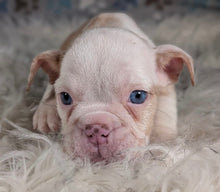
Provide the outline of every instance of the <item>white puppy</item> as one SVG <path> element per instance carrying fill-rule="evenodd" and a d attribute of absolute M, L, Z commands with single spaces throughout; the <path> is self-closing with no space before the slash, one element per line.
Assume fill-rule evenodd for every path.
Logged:
<path fill-rule="evenodd" d="M 28 83 L 28 89 L 37 71 L 40 67 L 48 74 L 50 83 L 36 112 L 33 119 L 33 127 L 41 132 L 56 131 L 60 129 L 64 137 L 64 145 L 65 151 L 73 157 L 85 157 L 95 161 L 112 158 L 123 150 L 131 147 L 144 146 L 151 140 L 163 140 L 175 138 L 177 131 L 177 120 L 176 97 L 175 89 L 174 85 L 177 81 L 184 64 L 186 64 L 190 74 L 192 84 L 194 85 L 194 74 L 193 63 L 191 57 L 178 47 L 171 45 L 165 45 L 155 46 L 149 38 L 139 29 L 134 21 L 126 15 L 121 13 L 105 13 L 94 17 L 69 36 L 65 41 L 59 50 L 53 50 L 44 52 L 35 57 L 32 63 Z"/>

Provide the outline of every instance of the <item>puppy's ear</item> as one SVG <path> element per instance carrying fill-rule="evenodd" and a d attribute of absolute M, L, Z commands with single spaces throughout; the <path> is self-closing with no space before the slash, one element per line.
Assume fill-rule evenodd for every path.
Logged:
<path fill-rule="evenodd" d="M 189 72 L 191 80 L 193 87 L 195 83 L 194 78 L 194 72 L 193 61 L 191 57 L 185 52 L 181 49 L 175 46 L 171 45 L 161 45 L 156 48 L 156 55 L 157 73 L 160 85 L 165 86 L 169 85 L 170 84 L 176 83 L 181 72 L 183 68 L 184 63 L 185 64 Z"/>
<path fill-rule="evenodd" d="M 40 67 L 48 74 L 49 80 L 50 83 L 53 84 L 59 76 L 60 71 L 60 67 L 61 63 L 62 55 L 61 51 L 55 50 L 50 50 L 41 53 L 34 58 L 32 63 L 31 66 L 29 75 L 28 80 L 27 91 L 29 90 L 32 83 L 34 77 L 36 73 Z"/>

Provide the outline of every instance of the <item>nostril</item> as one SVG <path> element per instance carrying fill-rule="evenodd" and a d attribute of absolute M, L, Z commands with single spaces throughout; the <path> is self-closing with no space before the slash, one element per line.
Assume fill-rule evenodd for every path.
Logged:
<path fill-rule="evenodd" d="M 85 125 L 85 135 L 86 135 L 89 142 L 96 145 L 99 144 L 107 144 L 108 142 L 108 138 L 109 136 L 111 131 L 110 130 L 108 126 L 109 125 L 101 124 L 87 124 L 89 125 Z"/>
<path fill-rule="evenodd" d="M 103 135 L 105 134 L 100 135 L 105 138 L 106 138 L 110 135 L 109 134 Z"/>

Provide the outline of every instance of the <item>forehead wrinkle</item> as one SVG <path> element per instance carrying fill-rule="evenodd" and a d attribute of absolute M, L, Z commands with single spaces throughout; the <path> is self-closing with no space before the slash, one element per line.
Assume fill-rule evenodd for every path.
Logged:
<path fill-rule="evenodd" d="M 60 68 L 66 68 L 73 71 L 76 70 L 80 72 L 84 70 L 84 74 L 87 76 L 86 71 L 92 72 L 93 71 L 95 72 L 100 71 L 102 65 L 108 67 L 108 64 L 105 64 L 106 61 L 111 61 L 112 59 L 117 60 L 117 58 L 121 56 L 121 54 L 128 56 L 134 55 L 134 51 L 137 47 L 141 50 L 136 41 L 140 41 L 136 36 L 129 34 L 128 36 L 128 32 L 124 32 L 116 33 L 119 31 L 112 30 L 108 31 L 104 30 L 105 31 L 99 30 L 93 30 L 83 34 L 81 38 L 76 39 L 76 40 L 68 53 L 66 54 L 69 59 L 66 59 L 69 64 L 65 64 Z M 74 66 L 70 64 L 74 59 Z M 95 32 L 100 31 L 97 35 Z M 121 38 L 117 37 L 120 36 Z M 93 39 L 93 41 L 90 40 Z"/>
<path fill-rule="evenodd" d="M 87 32 L 83 37 L 76 40 L 64 58 L 63 63 L 61 70 L 62 76 L 66 76 L 66 73 L 74 74 L 77 78 L 79 82 L 77 86 L 82 87 L 89 90 L 90 95 L 92 91 L 96 97 L 102 98 L 104 95 L 106 100 L 110 98 L 112 94 L 112 90 L 116 90 L 119 86 L 124 86 L 128 83 L 139 84 L 142 82 L 147 81 L 143 84 L 150 84 L 148 79 L 146 81 L 146 72 L 144 75 L 144 68 L 139 66 L 141 64 L 135 62 L 147 62 L 143 60 L 143 53 L 139 50 L 143 50 L 143 45 L 139 46 L 140 45 L 135 44 L 136 40 L 132 37 L 119 33 L 120 37 L 116 35 L 112 40 L 112 33 L 98 33 L 98 35 L 93 31 L 92 37 L 90 32 Z M 123 67 L 123 62 L 127 69 L 121 70 L 121 67 Z M 142 59 L 139 61 L 134 60 L 138 57 Z M 121 72 L 126 75 L 119 74 Z M 125 85 L 121 84 L 125 81 Z M 128 42 L 128 39 L 133 41 Z M 135 76 L 136 73 L 139 76 Z"/>
<path fill-rule="evenodd" d="M 55 84 L 55 88 L 56 92 L 65 91 L 69 93 L 71 93 L 75 95 L 82 95 L 84 91 L 81 86 L 78 86 L 79 82 L 74 75 L 70 74 L 68 74 L 68 75 L 60 77 L 56 82 Z"/>

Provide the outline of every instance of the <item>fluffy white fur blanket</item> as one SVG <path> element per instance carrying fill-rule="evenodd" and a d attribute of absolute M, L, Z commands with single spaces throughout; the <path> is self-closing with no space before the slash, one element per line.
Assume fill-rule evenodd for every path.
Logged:
<path fill-rule="evenodd" d="M 59 143 L 60 135 L 44 135 L 32 132 L 31 117 L 40 99 L 47 81 L 45 75 L 39 72 L 30 93 L 25 93 L 26 80 L 32 58 L 38 53 L 44 50 L 57 48 L 64 38 L 86 18 L 75 17 L 71 20 L 63 19 L 46 21 L 34 19 L 29 21 L 21 20 L 15 22 L 7 18 L 0 22 L 0 129 L 0 192 L 106 192 L 191 192 L 220 192 L 220 45 L 220 14 L 202 11 L 184 15 L 184 13 L 160 15 L 153 13 L 147 13 L 141 10 L 136 10 L 132 15 L 147 34 L 153 39 L 156 44 L 172 43 L 184 49 L 193 56 L 195 63 L 197 84 L 195 88 L 191 88 L 186 71 L 184 71 L 178 84 L 179 134 L 178 138 L 173 142 L 150 145 L 144 148 L 128 150 L 128 157 L 122 161 L 106 165 L 101 163 L 91 165 L 88 161 L 77 160 L 72 161 L 63 153 Z M 132 150 L 139 151 L 144 155 L 140 158 L 129 160 L 129 154 Z"/>

